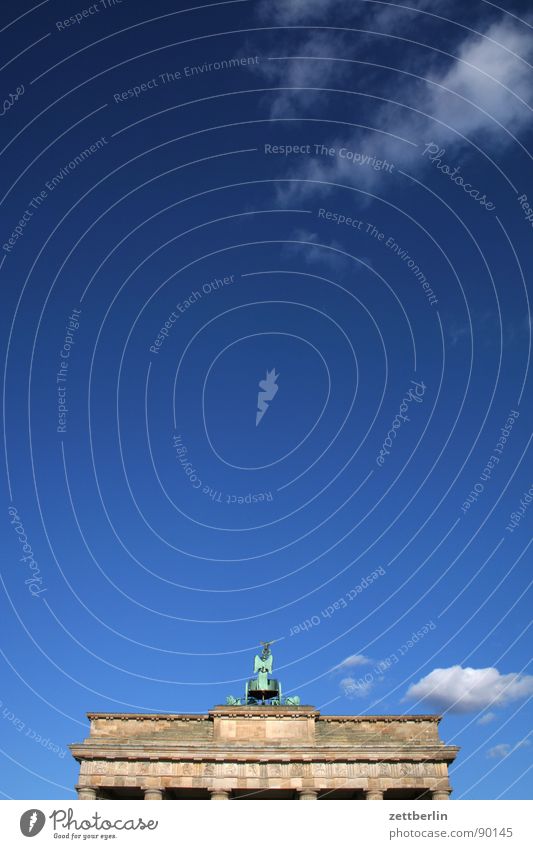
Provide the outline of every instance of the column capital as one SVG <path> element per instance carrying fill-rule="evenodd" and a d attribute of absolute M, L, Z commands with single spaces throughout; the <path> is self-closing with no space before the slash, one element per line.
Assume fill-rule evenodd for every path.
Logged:
<path fill-rule="evenodd" d="M 441 800 L 448 800 L 450 795 L 451 790 L 433 790 L 431 796 L 432 800 L 436 801 Z"/>
<path fill-rule="evenodd" d="M 78 796 L 78 800 L 96 800 L 97 796 L 97 790 L 95 787 L 88 785 L 76 785 L 75 787 Z"/>
<path fill-rule="evenodd" d="M 317 800 L 318 795 L 318 791 L 314 789 L 308 788 L 297 790 L 298 798 L 300 800 Z"/>
<path fill-rule="evenodd" d="M 230 791 L 225 789 L 210 789 L 210 800 L 229 800 L 230 796 Z"/>
<path fill-rule="evenodd" d="M 163 800 L 163 788 L 148 787 L 143 788 L 144 794 L 144 800 L 146 801 Z"/>
<path fill-rule="evenodd" d="M 364 792 L 365 800 L 383 800 L 384 796 L 384 792 L 379 789 L 370 789 Z"/>

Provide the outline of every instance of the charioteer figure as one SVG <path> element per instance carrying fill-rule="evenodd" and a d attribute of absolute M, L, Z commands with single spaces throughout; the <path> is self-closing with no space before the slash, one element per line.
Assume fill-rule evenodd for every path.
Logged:
<path fill-rule="evenodd" d="M 273 666 L 273 657 L 270 647 L 274 641 L 260 642 L 263 647 L 260 655 L 256 653 L 254 661 L 254 672 L 258 676 L 247 680 L 244 699 L 238 699 L 229 695 L 226 700 L 227 705 L 245 705 L 264 704 L 279 705 L 283 704 L 296 706 L 300 704 L 300 699 L 297 695 L 282 700 L 281 684 L 279 680 L 271 677 Z"/>

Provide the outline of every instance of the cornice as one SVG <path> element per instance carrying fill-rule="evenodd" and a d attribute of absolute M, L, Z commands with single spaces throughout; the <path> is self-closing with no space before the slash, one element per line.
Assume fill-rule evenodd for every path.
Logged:
<path fill-rule="evenodd" d="M 323 722 L 387 722 L 391 723 L 408 722 L 427 722 L 429 721 L 438 723 L 442 720 L 442 715 L 321 715 L 316 719 Z"/>
<path fill-rule="evenodd" d="M 256 761 L 294 762 L 325 761 L 379 761 L 394 762 L 431 760 L 444 761 L 453 760 L 459 751 L 458 747 L 441 744 L 385 744 L 314 746 L 288 747 L 283 749 L 260 746 L 241 746 L 237 749 L 222 745 L 210 745 L 205 748 L 195 745 L 185 747 L 179 744 L 162 746 L 140 744 L 92 743 L 72 743 L 69 748 L 74 757 L 79 760 L 186 761 Z"/>
<path fill-rule="evenodd" d="M 112 720 L 127 721 L 131 720 L 154 721 L 185 721 L 196 722 L 205 721 L 215 717 L 247 718 L 270 717 L 312 717 L 321 722 L 340 722 L 359 723 L 386 722 L 391 723 L 414 722 L 433 722 L 440 723 L 442 715 L 322 715 L 314 706 L 216 706 L 206 714 L 154 714 L 91 712 L 86 714 L 89 720 Z"/>
<path fill-rule="evenodd" d="M 209 719 L 208 714 L 145 714 L 123 713 L 89 712 L 86 715 L 89 720 L 100 720 L 98 719 L 127 721 L 130 720 L 156 721 L 164 720 L 169 721 L 181 720 L 179 721 L 205 721 Z"/>

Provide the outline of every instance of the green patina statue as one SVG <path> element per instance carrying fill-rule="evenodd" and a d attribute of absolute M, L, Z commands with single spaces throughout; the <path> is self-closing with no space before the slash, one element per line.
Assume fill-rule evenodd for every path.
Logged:
<path fill-rule="evenodd" d="M 246 680 L 245 695 L 243 699 L 227 696 L 226 705 L 253 705 L 260 704 L 264 705 L 268 703 L 272 705 L 292 705 L 296 706 L 300 704 L 300 698 L 296 696 L 288 697 L 282 701 L 281 686 L 280 680 L 270 677 L 273 666 L 273 656 L 270 650 L 273 641 L 261 642 L 263 648 L 260 655 L 256 655 L 254 661 L 254 672 L 258 677 Z"/>

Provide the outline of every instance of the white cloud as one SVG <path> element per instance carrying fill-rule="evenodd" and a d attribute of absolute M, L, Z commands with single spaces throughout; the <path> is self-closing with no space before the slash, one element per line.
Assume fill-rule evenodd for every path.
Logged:
<path fill-rule="evenodd" d="M 406 8 L 397 8 L 393 5 L 383 5 L 365 2 L 361 0 L 265 0 L 258 6 L 262 18 L 281 25 L 290 25 L 320 22 L 324 24 L 333 25 L 333 20 L 340 21 L 347 26 L 356 18 L 370 28 L 374 28 L 378 31 L 384 31 L 400 26 L 411 27 L 414 22 L 420 22 L 420 17 L 416 15 L 416 10 L 431 10 L 432 7 L 441 13 L 455 5 L 455 0 L 416 0 L 415 12 L 409 14 Z"/>
<path fill-rule="evenodd" d="M 477 722 L 478 725 L 486 725 L 492 723 L 496 718 L 496 714 L 493 712 L 487 712 L 481 716 Z"/>
<path fill-rule="evenodd" d="M 360 679 L 356 679 L 350 676 L 340 680 L 340 687 L 344 690 L 344 695 L 348 697 L 363 698 L 367 696 L 374 686 L 374 682 L 373 678 L 369 680 Z"/>
<path fill-rule="evenodd" d="M 530 69 L 525 61 L 519 60 L 521 55 L 526 61 L 533 56 L 533 42 L 529 31 L 500 20 L 486 30 L 483 38 L 472 36 L 466 39 L 459 47 L 457 58 L 445 72 L 436 78 L 436 82 L 476 104 L 480 109 L 475 109 L 459 98 L 443 93 L 433 92 L 433 115 L 468 136 L 488 131 L 495 132 L 500 138 L 503 131 L 494 123 L 493 118 L 515 133 L 523 125 L 531 122 L 532 113 L 527 104 L 531 84 Z"/>
<path fill-rule="evenodd" d="M 450 338 L 451 347 L 456 347 L 460 342 L 470 340 L 473 334 L 473 331 L 469 325 L 463 324 L 459 324 L 456 322 L 452 322 L 447 330 L 447 332 Z"/>
<path fill-rule="evenodd" d="M 352 59 L 356 46 L 358 58 L 362 58 L 365 51 L 371 51 L 367 57 L 372 62 L 372 50 L 375 45 L 374 32 L 390 32 L 397 36 L 403 31 L 409 31 L 414 18 L 393 6 L 383 6 L 350 0 L 266 0 L 258 9 L 264 22 L 279 26 L 296 27 L 296 29 L 275 33 L 275 42 L 270 52 L 277 56 L 294 56 L 307 58 L 267 61 L 260 63 L 256 70 L 281 88 L 295 88 L 301 91 L 280 91 L 271 98 L 271 117 L 288 117 L 295 114 L 302 115 L 306 106 L 316 106 L 326 101 L 331 94 L 317 90 L 340 87 L 343 80 L 361 80 L 362 66 L 337 60 L 341 58 Z M 436 2 L 443 3 L 447 0 L 418 0 L 419 6 L 430 6 Z M 306 28 L 306 24 L 326 25 L 330 29 Z M 305 91 L 313 87 L 316 91 Z"/>
<path fill-rule="evenodd" d="M 373 661 L 368 657 L 362 654 L 353 654 L 344 659 L 335 669 L 342 670 L 351 668 L 370 664 Z"/>
<path fill-rule="evenodd" d="M 263 18 L 282 25 L 287 25 L 315 21 L 337 10 L 349 10 L 353 4 L 352 0 L 265 0 L 260 6 L 260 12 Z"/>
<path fill-rule="evenodd" d="M 437 668 L 415 684 L 410 686 L 404 700 L 421 700 L 438 709 L 455 713 L 463 713 L 482 710 L 488 707 L 502 706 L 533 694 L 533 675 L 521 675 L 517 673 L 502 674 L 495 668 L 466 668 L 456 665 L 448 668 Z"/>
<path fill-rule="evenodd" d="M 366 698 L 375 685 L 376 681 L 373 673 L 365 673 L 364 677 L 356 678 L 350 675 L 340 680 L 339 685 L 345 695 L 349 698 Z M 369 665 L 373 662 L 371 658 L 362 654 L 354 654 L 345 658 L 333 671 L 339 671 L 352 670 Z"/>
<path fill-rule="evenodd" d="M 505 743 L 496 745 L 487 751 L 487 757 L 492 758 L 503 759 L 513 752 L 521 748 L 527 747 L 530 745 L 530 741 L 525 738 L 514 745 Z"/>
<path fill-rule="evenodd" d="M 322 103 L 325 107 L 330 93 L 318 91 L 333 86 L 334 82 L 338 85 L 353 72 L 353 66 L 348 63 L 335 61 L 337 56 L 349 51 L 349 39 L 341 33 L 315 31 L 297 39 L 291 38 L 290 42 L 285 39 L 271 51 L 273 56 L 319 57 L 315 58 L 271 59 L 258 65 L 256 70 L 276 87 L 281 89 L 270 96 L 270 113 L 273 118 L 285 118 L 305 114 L 305 107 Z"/>
<path fill-rule="evenodd" d="M 344 255 L 344 248 L 341 243 L 334 239 L 327 240 L 323 239 L 319 241 L 318 234 L 297 227 L 291 237 L 296 242 L 284 245 L 284 251 L 289 255 L 297 255 L 303 258 L 304 262 L 308 265 L 315 268 L 319 264 L 332 269 L 337 270 L 347 263 L 347 257 Z"/>
<path fill-rule="evenodd" d="M 481 36 L 470 34 L 448 50 L 456 58 L 444 60 L 423 52 L 414 61 L 410 52 L 406 58 L 405 69 L 417 74 L 421 80 L 399 73 L 386 79 L 386 87 L 377 73 L 346 62 L 307 59 L 264 63 L 262 67 L 280 85 L 330 87 L 341 75 L 355 80 L 355 88 L 403 104 L 399 107 L 389 103 L 369 108 L 360 122 L 381 131 L 360 130 L 338 133 L 326 143 L 338 150 L 345 147 L 392 162 L 395 167 L 415 171 L 427 166 L 428 160 L 421 155 L 425 145 L 434 142 L 445 148 L 448 157 L 471 141 L 485 148 L 488 138 L 493 146 L 513 142 L 505 128 L 514 134 L 532 124 L 533 113 L 527 104 L 531 82 L 528 61 L 533 61 L 533 40 L 526 28 L 501 18 L 485 28 Z M 292 177 L 323 182 L 342 182 L 368 189 L 388 178 L 372 168 L 354 168 L 350 161 L 337 157 L 307 158 L 290 171 Z M 292 56 L 353 57 L 354 35 L 330 32 L 304 37 L 296 49 L 287 50 Z M 280 93 L 273 98 L 271 108 L 274 115 L 288 117 L 305 114 L 305 107 L 315 98 L 319 104 L 323 94 Z M 286 194 L 297 195 L 317 190 L 309 185 L 294 183 Z M 303 5 L 292 1 L 286 4 L 295 20 Z M 314 2 L 309 7 L 326 9 L 334 4 Z M 400 140 L 417 143 L 418 148 Z M 405 15 L 400 24 L 405 26 Z"/>
<path fill-rule="evenodd" d="M 506 757 L 509 753 L 511 749 L 510 744 L 498 744 L 487 751 L 487 757 L 500 759 Z"/>

